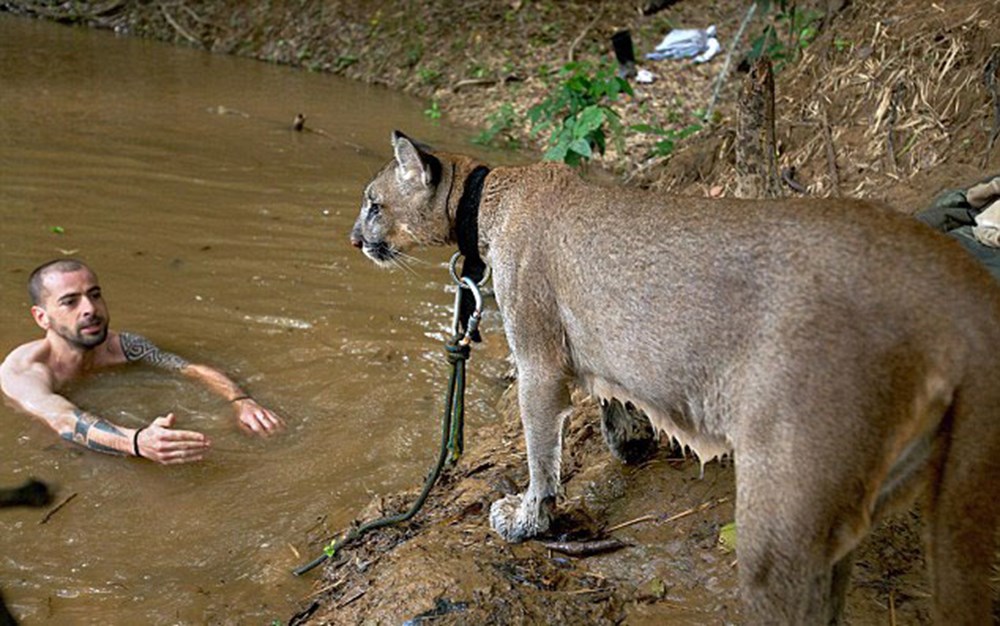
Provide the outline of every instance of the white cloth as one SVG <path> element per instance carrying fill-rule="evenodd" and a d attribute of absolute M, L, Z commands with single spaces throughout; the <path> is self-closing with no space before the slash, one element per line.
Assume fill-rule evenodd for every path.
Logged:
<path fill-rule="evenodd" d="M 652 60 L 692 58 L 697 63 L 704 63 L 716 55 L 721 49 L 721 45 L 716 37 L 717 30 L 714 24 L 705 29 L 675 29 L 670 31 L 653 51 L 646 54 L 646 58 Z"/>
<path fill-rule="evenodd" d="M 996 200 L 976 216 L 976 225 L 972 229 L 973 234 L 978 241 L 986 246 L 1000 248 L 1000 200 Z"/>

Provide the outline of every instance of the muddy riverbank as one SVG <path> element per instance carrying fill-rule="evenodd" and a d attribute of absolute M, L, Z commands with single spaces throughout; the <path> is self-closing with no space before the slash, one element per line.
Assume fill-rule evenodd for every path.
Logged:
<path fill-rule="evenodd" d="M 511 547 L 489 531 L 488 503 L 528 482 L 515 405 L 500 405 L 501 424 L 467 433 L 468 451 L 458 467 L 447 473 L 422 513 L 404 527 L 378 533 L 342 552 L 314 574 L 317 584 L 290 623 L 519 623 L 670 624 L 740 623 L 735 556 L 720 543 L 720 529 L 734 518 L 732 466 L 700 463 L 663 451 L 641 468 L 622 467 L 604 450 L 593 405 L 581 398 L 566 435 L 563 509 L 569 530 L 618 539 L 626 545 L 615 551 L 585 557 L 562 554 L 535 541 Z M 515 113 L 505 134 L 530 154 L 541 146 L 529 135 L 525 112 L 554 86 L 552 70 L 573 59 L 608 57 L 611 34 L 629 28 L 639 54 L 649 51 L 670 28 L 716 25 L 726 51 L 747 10 L 742 2 L 681 2 L 652 16 L 641 16 L 635 2 L 443 2 L 324 2 L 252 4 L 229 2 L 94 3 L 85 8 L 29 2 L 2 2 L 6 10 L 209 50 L 341 75 L 425 98 L 429 116 L 440 114 L 479 130 L 488 128 L 506 102 Z M 826 12 L 820 32 L 777 76 L 779 161 L 810 194 L 877 197 L 908 213 L 923 207 L 940 191 L 965 185 L 1000 168 L 1000 148 L 989 145 L 999 121 L 997 85 L 985 79 L 1000 27 L 1000 1 L 958 1 L 914 9 L 911 2 L 814 2 L 808 8 Z M 667 154 L 650 154 L 657 137 L 632 132 L 623 151 L 612 149 L 596 165 L 625 183 L 702 197 L 733 194 L 734 101 L 742 75 L 736 68 L 725 81 L 712 123 Z M 919 520 L 910 514 L 890 520 L 866 545 L 856 568 L 847 610 L 852 624 L 927 623 L 929 593 L 919 546 Z M 707 106 L 724 61 L 721 55 L 710 63 L 642 62 L 657 78 L 619 106 L 625 124 L 679 129 Z M 405 509 L 415 492 L 377 495 L 358 521 Z M 475 376 L 480 353 L 502 360 L 505 346 L 497 323 L 485 325 L 485 345 L 474 347 L 469 376 Z M 315 551 L 340 530 L 319 521 L 308 540 Z M 741 53 L 760 34 L 766 19 L 758 16 L 739 45 Z"/>

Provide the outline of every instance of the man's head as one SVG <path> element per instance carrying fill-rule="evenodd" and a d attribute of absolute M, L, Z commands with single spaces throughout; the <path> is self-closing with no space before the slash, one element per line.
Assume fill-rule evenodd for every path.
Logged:
<path fill-rule="evenodd" d="M 63 258 L 48 262 L 35 269 L 29 277 L 28 288 L 32 303 L 31 312 L 37 324 L 47 332 L 51 331 L 76 348 L 89 349 L 104 343 L 107 335 L 109 315 L 97 278 L 93 271 L 82 262 L 75 259 Z"/>

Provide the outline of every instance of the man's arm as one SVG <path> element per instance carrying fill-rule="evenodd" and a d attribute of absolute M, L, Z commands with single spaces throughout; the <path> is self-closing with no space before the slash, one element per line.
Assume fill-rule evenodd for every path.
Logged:
<path fill-rule="evenodd" d="M 0 367 L 0 388 L 21 410 L 42 420 L 62 438 L 94 451 L 120 456 L 140 456 L 162 463 L 180 463 L 200 460 L 211 443 L 199 432 L 172 430 L 173 415 L 157 418 L 150 426 L 137 429 L 120 426 L 79 408 L 67 399 L 53 391 L 51 374 L 45 366 L 36 362 L 21 362 L 12 354 Z"/>
<path fill-rule="evenodd" d="M 126 360 L 130 362 L 139 361 L 153 366 L 175 371 L 199 381 L 215 393 L 224 398 L 236 408 L 238 421 L 241 427 L 256 434 L 270 434 L 284 427 L 284 421 L 273 412 L 259 404 L 237 384 L 221 371 L 206 365 L 191 363 L 179 356 L 160 349 L 145 337 L 131 333 L 120 332 L 121 344 Z"/>

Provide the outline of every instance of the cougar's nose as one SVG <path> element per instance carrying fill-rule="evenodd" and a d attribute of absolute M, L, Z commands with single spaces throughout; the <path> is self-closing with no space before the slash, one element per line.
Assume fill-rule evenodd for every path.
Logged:
<path fill-rule="evenodd" d="M 357 229 L 351 231 L 350 237 L 351 245 L 359 249 L 363 247 L 364 240 L 360 233 Z"/>

